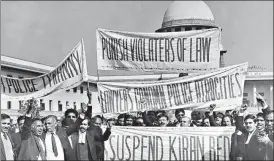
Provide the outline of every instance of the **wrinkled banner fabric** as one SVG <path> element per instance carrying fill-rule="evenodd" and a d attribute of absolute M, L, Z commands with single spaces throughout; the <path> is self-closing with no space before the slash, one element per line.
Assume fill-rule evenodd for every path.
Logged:
<path fill-rule="evenodd" d="M 38 98 L 46 96 L 58 91 L 70 89 L 79 86 L 82 82 L 87 80 L 88 76 L 87 74 L 87 70 L 85 52 L 83 40 L 77 44 L 71 52 L 55 69 L 48 73 L 38 77 L 21 79 L 17 78 L 8 77 L 1 75 L 1 99 L 16 100 L 27 100 L 33 98 Z"/>
<path fill-rule="evenodd" d="M 212 29 L 198 30 L 193 31 L 162 33 L 142 33 L 118 31 L 99 29 L 96 30 L 97 38 L 97 52 L 98 70 L 115 70 L 138 71 L 174 71 L 195 72 L 215 69 L 219 68 L 220 52 L 220 41 L 221 29 L 217 28 Z"/>
<path fill-rule="evenodd" d="M 231 149 L 231 135 L 235 132 L 235 127 L 172 127 L 112 127 L 112 133 L 108 140 L 105 143 L 105 160 L 164 160 L 162 161 L 171 160 L 229 160 L 229 156 Z"/>
<path fill-rule="evenodd" d="M 102 113 L 119 113 L 134 112 L 146 110 L 163 110 L 183 108 L 187 110 L 200 110 L 207 109 L 210 104 L 217 104 L 216 111 L 222 111 L 230 109 L 234 109 L 242 104 L 244 84 L 248 63 L 235 65 L 219 69 L 213 72 L 194 75 L 168 80 L 153 82 L 144 81 L 140 83 L 136 82 L 125 82 L 121 83 L 111 82 L 102 82 L 98 83 L 98 97 Z"/>

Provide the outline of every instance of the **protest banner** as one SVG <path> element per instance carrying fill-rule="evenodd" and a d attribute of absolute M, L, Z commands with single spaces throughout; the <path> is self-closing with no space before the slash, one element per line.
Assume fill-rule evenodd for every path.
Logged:
<path fill-rule="evenodd" d="M 120 127 L 116 126 L 111 129 L 111 134 L 109 138 L 105 143 L 105 160 L 152 160 L 156 161 L 164 160 L 162 161 L 173 160 L 229 160 L 229 156 L 231 149 L 231 136 L 235 131 L 235 127 L 165 127 Z"/>
<path fill-rule="evenodd" d="M 183 32 L 155 33 L 143 33 L 131 32 L 117 31 L 102 29 L 97 29 L 97 62 L 99 70 L 116 70 L 139 71 L 175 71 L 195 72 L 219 68 L 220 48 L 220 35 L 221 33 L 219 28 L 215 28 L 213 29 L 199 30 Z"/>
<path fill-rule="evenodd" d="M 213 72 L 194 75 L 174 79 L 155 82 L 145 82 L 141 83 L 135 82 L 132 83 L 128 82 L 102 82 L 98 83 L 99 100 L 102 112 L 103 113 L 119 113 L 134 112 L 148 110 L 162 110 L 184 108 L 190 110 L 200 110 L 208 108 L 210 104 L 216 104 L 217 106 L 214 110 L 220 111 L 232 109 L 242 104 L 243 91 L 245 78 L 245 74 L 247 70 L 248 63 L 243 63 L 245 64 L 235 65 L 218 69 Z"/>
<path fill-rule="evenodd" d="M 48 73 L 37 77 L 31 78 L 25 78 L 23 79 L 8 77 L 1 75 L 1 99 L 16 100 L 26 100 L 34 98 L 39 98 L 53 93 L 61 90 L 65 90 L 79 86 L 82 82 L 87 80 L 87 73 L 86 60 L 83 40 L 77 44 L 71 52 L 55 69 Z"/>

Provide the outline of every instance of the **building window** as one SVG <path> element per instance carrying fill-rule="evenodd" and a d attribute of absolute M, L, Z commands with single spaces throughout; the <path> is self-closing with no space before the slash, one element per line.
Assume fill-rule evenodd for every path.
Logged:
<path fill-rule="evenodd" d="M 203 28 L 201 26 L 197 26 L 196 29 L 197 30 L 201 30 Z"/>
<path fill-rule="evenodd" d="M 73 92 L 76 93 L 77 93 L 77 87 L 75 87 L 74 89 L 73 87 Z"/>
<path fill-rule="evenodd" d="M 7 101 L 7 109 L 11 109 L 11 101 Z"/>
<path fill-rule="evenodd" d="M 7 73 L 7 77 L 14 77 L 12 75 L 8 74 Z"/>
<path fill-rule="evenodd" d="M 71 90 L 69 89 L 65 91 L 67 92 L 67 93 Z"/>
<path fill-rule="evenodd" d="M 264 93 L 262 92 L 258 94 L 262 95 L 260 96 L 264 96 Z"/>
<path fill-rule="evenodd" d="M 248 97 L 248 93 L 243 93 L 243 97 Z"/>
<path fill-rule="evenodd" d="M 185 31 L 189 31 L 192 30 L 192 27 L 187 27 L 186 26 Z"/>
<path fill-rule="evenodd" d="M 66 108 L 70 107 L 69 106 L 69 101 L 66 101 Z"/>
<path fill-rule="evenodd" d="M 171 32 L 171 28 L 169 28 L 168 27 L 167 32 Z"/>
<path fill-rule="evenodd" d="M 52 100 L 49 100 L 49 111 L 52 111 Z"/>
<path fill-rule="evenodd" d="M 250 106 L 250 101 L 248 100 L 242 100 L 244 101 L 241 103 L 246 104 L 249 106 Z"/>
<path fill-rule="evenodd" d="M 81 85 L 80 89 L 80 93 L 83 94 L 83 87 Z"/>
<path fill-rule="evenodd" d="M 175 32 L 180 32 L 181 30 L 181 28 L 179 27 L 177 28 L 175 28 Z"/>
<path fill-rule="evenodd" d="M 76 111 L 76 102 L 75 103 L 74 101 L 73 106 Z"/>
<path fill-rule="evenodd" d="M 61 101 L 58 101 L 58 111 L 62 111 L 62 106 Z"/>
<path fill-rule="evenodd" d="M 17 77 L 20 79 L 24 79 L 24 77 L 22 76 Z"/>
<path fill-rule="evenodd" d="M 247 98 L 243 98 L 243 101 L 247 101 Z"/>
<path fill-rule="evenodd" d="M 40 99 L 40 108 L 41 110 L 45 110 L 45 102 L 44 104 L 43 99 Z"/>

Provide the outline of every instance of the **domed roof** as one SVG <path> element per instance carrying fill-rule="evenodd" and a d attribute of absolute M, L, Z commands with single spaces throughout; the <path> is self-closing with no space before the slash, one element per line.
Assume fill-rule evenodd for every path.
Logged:
<path fill-rule="evenodd" d="M 218 26 L 214 21 L 214 17 L 210 9 L 205 2 L 201 1 L 174 1 L 168 8 L 165 13 L 162 24 L 162 28 L 160 29 L 177 26 L 201 26 L 218 27 Z"/>

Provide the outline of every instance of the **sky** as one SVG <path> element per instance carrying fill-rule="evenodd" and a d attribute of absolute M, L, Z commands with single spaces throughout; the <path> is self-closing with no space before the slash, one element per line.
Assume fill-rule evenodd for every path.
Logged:
<path fill-rule="evenodd" d="M 81 2 L 73 1 L 1 1 L 1 54 L 21 59 L 44 64 L 54 67 L 59 64 L 79 41 L 83 38 L 86 52 L 88 71 L 90 75 L 97 75 L 96 37 L 96 28 L 101 28 L 124 31 L 139 32 L 152 32 L 161 27 L 164 14 L 166 10 L 172 1 L 90 1 L 83 1 Z M 248 62 L 249 66 L 258 65 L 273 70 L 273 1 L 206 1 L 205 3 L 209 6 L 215 18 L 215 22 L 222 27 L 222 44 L 227 51 L 225 58 L 226 65 L 239 64 L 239 63 Z M 101 72 L 103 75 L 107 72 Z"/>

